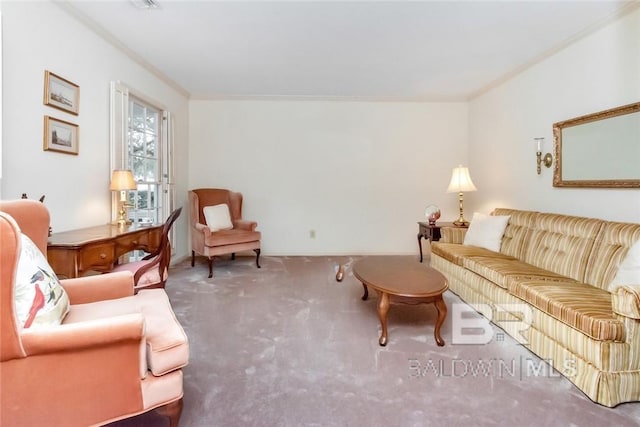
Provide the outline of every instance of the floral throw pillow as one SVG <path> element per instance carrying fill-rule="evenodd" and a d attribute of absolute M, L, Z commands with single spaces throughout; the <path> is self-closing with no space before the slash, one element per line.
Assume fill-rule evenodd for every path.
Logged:
<path fill-rule="evenodd" d="M 70 303 L 67 295 L 41 251 L 26 235 L 21 234 L 21 251 L 19 259 L 14 291 L 15 307 L 19 323 L 23 328 L 47 326 L 60 324 L 68 312 Z"/>

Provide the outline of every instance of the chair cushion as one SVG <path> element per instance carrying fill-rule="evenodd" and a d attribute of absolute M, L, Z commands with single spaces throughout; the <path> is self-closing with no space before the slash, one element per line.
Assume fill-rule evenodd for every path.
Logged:
<path fill-rule="evenodd" d="M 211 247 L 228 245 L 251 242 L 258 241 L 261 239 L 261 233 L 257 231 L 252 231 L 237 229 L 230 230 L 223 230 L 213 233 L 205 239 L 205 245 Z"/>
<path fill-rule="evenodd" d="M 69 299 L 64 289 L 59 282 L 55 274 L 42 253 L 26 234 L 21 234 L 21 248 L 14 286 L 14 299 L 16 312 L 20 325 L 25 328 L 34 327 L 40 327 L 52 325 L 59 325 L 67 314 L 70 306 Z"/>
<path fill-rule="evenodd" d="M 132 298 L 138 298 L 138 304 L 145 318 L 148 351 L 147 353 L 149 368 L 156 377 L 187 365 L 189 357 L 188 339 L 180 324 L 176 318 L 165 291 L 161 289 L 145 289 Z"/>
<path fill-rule="evenodd" d="M 187 338 L 172 309 L 166 293 L 163 289 L 143 289 L 138 294 L 128 297 L 85 304 L 72 305 L 69 313 L 63 323 L 67 324 L 91 320 L 102 319 L 124 314 L 135 313 L 142 313 L 145 319 L 145 335 L 147 347 L 146 355 L 148 368 L 156 377 L 184 366 L 188 363 L 189 351 Z"/>
<path fill-rule="evenodd" d="M 233 223 L 232 223 L 228 205 L 226 203 L 210 206 L 205 206 L 203 209 L 205 220 L 207 225 L 212 232 L 216 232 L 220 230 L 228 230 L 233 228 Z"/>
<path fill-rule="evenodd" d="M 145 272 L 140 278 L 136 284 L 136 288 L 148 286 L 154 284 L 160 283 L 162 281 L 159 272 L 158 265 L 157 265 Z M 111 270 L 112 272 L 123 271 L 129 271 L 134 274 L 141 268 L 146 265 L 153 261 L 153 259 L 149 260 L 144 260 L 121 264 L 117 266 Z M 166 280 L 167 272 L 165 269 L 164 275 Z"/>

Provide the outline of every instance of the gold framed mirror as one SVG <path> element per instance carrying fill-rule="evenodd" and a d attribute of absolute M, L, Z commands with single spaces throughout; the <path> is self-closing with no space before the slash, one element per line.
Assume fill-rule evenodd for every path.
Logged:
<path fill-rule="evenodd" d="M 553 127 L 555 154 L 555 161 L 553 187 L 614 188 L 640 188 L 640 102 L 639 102 L 555 123 Z"/>

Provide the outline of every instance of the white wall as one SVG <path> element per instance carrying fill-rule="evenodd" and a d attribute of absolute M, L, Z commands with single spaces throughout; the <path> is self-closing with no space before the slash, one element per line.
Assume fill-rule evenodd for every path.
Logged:
<path fill-rule="evenodd" d="M 190 187 L 220 187 L 242 192 L 244 196 L 244 218 L 258 221 L 263 237 L 263 251 L 268 254 L 314 254 L 417 253 L 417 221 L 423 220 L 424 207 L 433 202 L 442 208 L 443 220 L 457 218 L 457 195 L 445 193 L 454 166 L 467 161 L 467 103 L 391 103 L 292 101 L 190 101 Z M 309 230 L 316 230 L 316 239 L 310 239 Z"/>
<path fill-rule="evenodd" d="M 186 206 L 188 146 L 188 98 L 157 78 L 53 3 L 43 2 L 5 2 L 1 3 L 3 24 L 3 117 L 2 175 L 1 196 L 5 199 L 19 198 L 22 193 L 27 193 L 31 199 L 46 195 L 45 202 L 50 210 L 54 232 L 106 223 L 110 221 L 109 162 L 109 81 L 119 80 L 175 113 L 176 135 L 177 204 Z M 80 112 L 77 116 L 43 105 L 43 82 L 45 70 L 49 70 L 80 85 Z M 79 156 L 43 151 L 43 118 L 45 114 L 79 124 Z M 180 230 L 177 244 L 178 254 L 187 255 L 186 214 L 175 226 Z"/>
<path fill-rule="evenodd" d="M 581 215 L 620 221 L 640 222 L 640 189 L 577 189 L 552 187 L 553 169 L 544 168 L 540 176 L 536 175 L 534 137 L 542 136 L 547 138 L 543 152 L 553 152 L 552 124 L 556 122 L 630 103 L 640 101 L 640 10 L 636 10 L 561 51 L 496 88 L 472 100 L 469 107 L 470 166 L 477 188 L 477 209 L 487 212 L 497 206 Z"/>

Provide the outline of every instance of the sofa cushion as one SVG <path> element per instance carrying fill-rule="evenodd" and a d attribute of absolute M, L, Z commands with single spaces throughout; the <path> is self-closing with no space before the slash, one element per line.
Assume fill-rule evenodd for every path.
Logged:
<path fill-rule="evenodd" d="M 467 246 L 454 243 L 432 242 L 431 245 L 431 252 L 455 264 L 462 266 L 465 257 L 472 256 L 483 256 L 488 258 L 492 257 L 504 259 L 515 259 L 506 255 L 483 248 L 475 246 Z"/>
<path fill-rule="evenodd" d="M 500 253 L 501 244 L 505 229 L 509 220 L 509 216 L 503 216 L 487 215 L 477 212 L 475 212 L 468 230 L 464 238 L 464 245 L 469 245 L 481 247 Z"/>
<path fill-rule="evenodd" d="M 221 230 L 206 237 L 205 240 L 205 246 L 211 247 L 245 243 L 250 242 L 259 241 L 261 238 L 261 233 L 257 231 L 253 231 L 238 229 L 234 229 L 230 230 Z"/>
<path fill-rule="evenodd" d="M 640 241 L 640 224 L 612 222 L 605 222 L 597 236 L 593 249 L 589 258 L 589 262 L 586 269 L 584 282 L 588 283 L 608 291 L 619 266 L 625 258 L 630 248 L 635 242 Z"/>
<path fill-rule="evenodd" d="M 510 218 L 502 238 L 501 253 L 517 258 L 522 259 L 526 241 L 529 232 L 533 227 L 534 219 L 538 213 L 531 211 L 524 211 L 511 209 L 497 208 L 492 213 L 492 215 L 509 216 Z"/>
<path fill-rule="evenodd" d="M 605 221 L 587 218 L 555 214 L 540 213 L 536 216 L 534 227 L 528 235 L 528 240 L 522 260 L 536 266 L 571 278 L 580 282 L 584 281 L 586 266 L 597 234 Z"/>
<path fill-rule="evenodd" d="M 510 283 L 515 280 L 526 279 L 536 279 L 544 281 L 572 281 L 572 279 L 566 277 L 523 262 L 512 258 L 502 258 L 478 256 L 469 256 L 464 259 L 463 264 L 464 267 L 503 288 L 508 289 Z"/>
<path fill-rule="evenodd" d="M 611 294 L 606 291 L 584 283 L 569 281 L 564 283 L 544 281 L 524 281 L 510 283 L 509 292 L 558 320 L 582 332 L 592 338 L 601 341 L 613 341 L 622 342 L 625 338 L 625 329 L 624 325 L 613 312 Z"/>
<path fill-rule="evenodd" d="M 26 234 L 21 234 L 21 251 L 19 257 L 14 286 L 14 300 L 16 313 L 20 325 L 25 328 L 59 325 L 68 313 L 70 304 L 67 294 L 41 251 Z"/>

